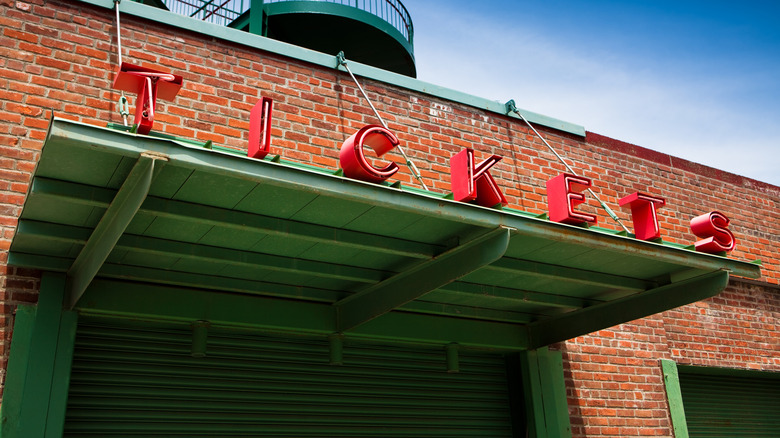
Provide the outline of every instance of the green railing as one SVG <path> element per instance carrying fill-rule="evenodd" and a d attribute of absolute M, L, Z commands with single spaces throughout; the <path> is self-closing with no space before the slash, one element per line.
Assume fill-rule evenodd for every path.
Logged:
<path fill-rule="evenodd" d="M 166 7 L 172 12 L 220 25 L 227 26 L 250 8 L 252 0 L 162 0 Z M 399 31 L 409 43 L 413 43 L 413 24 L 409 13 L 403 4 L 398 0 L 307 0 L 311 1 L 320 1 L 353 7 L 372 14 L 386 21 Z M 302 1 L 300 0 L 264 0 L 264 3 L 276 3 L 288 1 Z"/>

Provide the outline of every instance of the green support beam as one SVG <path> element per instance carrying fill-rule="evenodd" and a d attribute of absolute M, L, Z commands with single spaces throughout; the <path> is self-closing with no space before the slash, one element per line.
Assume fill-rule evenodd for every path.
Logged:
<path fill-rule="evenodd" d="M 511 229 L 500 227 L 474 239 L 456 247 L 429 261 L 419 264 L 365 290 L 352 295 L 334 304 L 337 315 L 338 332 L 348 331 L 392 310 L 397 308 L 482 267 L 489 265 L 502 257 L 509 244 Z"/>
<path fill-rule="evenodd" d="M 139 209 L 138 213 L 184 222 L 216 226 L 238 232 L 260 232 L 283 237 L 291 237 L 315 243 L 327 243 L 350 249 L 356 249 L 422 259 L 427 259 L 443 251 L 442 247 L 428 244 L 338 228 L 289 220 L 227 209 L 148 196 Z M 116 194 L 115 190 L 50 179 L 36 176 L 31 186 L 30 193 L 45 199 L 65 200 L 72 204 L 101 208 L 107 208 Z"/>
<path fill-rule="evenodd" d="M 76 312 L 62 310 L 65 291 L 65 275 L 45 272 L 42 278 L 37 310 L 23 305 L 18 308 L 13 347 L 9 359 L 7 382 L 2 407 L 2 437 L 7 438 L 38 438 L 61 437 L 63 431 L 77 319 Z"/>
<path fill-rule="evenodd" d="M 659 286 L 657 283 L 623 276 L 613 275 L 578 269 L 525 260 L 505 258 L 490 266 L 488 269 L 515 273 L 519 271 L 539 277 L 546 278 L 552 281 L 564 281 L 610 288 L 627 290 L 636 292 Z"/>
<path fill-rule="evenodd" d="M 168 160 L 158 155 L 144 153 L 139 157 L 131 171 L 84 247 L 68 270 L 68 296 L 65 304 L 67 309 L 72 309 L 78 301 L 108 256 L 145 199 L 148 193 L 155 174 L 155 162 Z"/>
<path fill-rule="evenodd" d="M 669 408 L 675 438 L 688 438 L 689 436 L 683 402 L 681 389 L 679 381 L 679 375 L 676 363 L 672 360 L 662 359 L 661 363 Z"/>
<path fill-rule="evenodd" d="M 121 281 L 105 280 L 97 277 L 77 305 L 80 314 L 109 315 L 174 320 L 189 323 L 193 321 L 208 321 L 213 326 L 225 325 L 292 333 L 301 333 L 329 335 L 336 332 L 335 308 L 330 304 L 236 294 Z M 404 312 L 393 312 L 354 329 L 348 333 L 348 337 L 371 340 L 382 340 L 444 345 L 454 341 L 465 347 L 486 348 L 507 351 L 524 349 L 527 336 L 524 327 L 516 324 L 465 319 L 434 315 L 423 315 Z"/>
<path fill-rule="evenodd" d="M 562 354 L 558 351 L 550 351 L 546 347 L 535 350 L 530 350 L 519 353 L 521 375 L 525 398 L 525 403 L 528 432 L 527 436 L 539 438 L 568 438 L 572 436 L 567 401 L 563 369 Z"/>
<path fill-rule="evenodd" d="M 605 303 L 586 308 L 572 314 L 565 314 L 529 324 L 529 348 L 536 348 L 548 345 L 619 324 L 644 317 L 717 295 L 727 286 L 729 275 L 727 271 L 718 271 L 708 274 L 667 285 Z"/>
<path fill-rule="evenodd" d="M 115 248 L 151 256 L 160 255 L 183 259 L 187 259 L 260 269 L 267 269 L 280 272 L 286 272 L 292 275 L 301 274 L 366 283 L 375 283 L 390 275 L 384 271 L 309 260 L 304 260 L 291 257 L 277 256 L 253 252 L 160 239 L 143 236 L 125 234 L 116 241 Z M 89 235 L 89 229 L 27 220 L 21 220 L 20 224 L 24 230 L 42 238 L 60 242 L 83 244 Z"/>
<path fill-rule="evenodd" d="M 579 309 L 600 303 L 602 301 L 595 299 L 589 299 L 569 296 L 549 294 L 545 293 L 505 287 L 470 283 L 457 281 L 439 288 L 436 293 L 442 292 L 449 296 L 461 298 L 465 299 L 477 297 L 481 299 L 487 297 L 497 301 L 502 301 L 510 305 L 520 300 L 529 304 L 537 304 L 554 307 L 558 309 L 557 313 L 563 310 Z"/>

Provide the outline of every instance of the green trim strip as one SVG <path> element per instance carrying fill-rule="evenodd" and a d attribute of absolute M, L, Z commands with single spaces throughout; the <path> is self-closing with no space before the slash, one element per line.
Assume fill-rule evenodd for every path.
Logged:
<path fill-rule="evenodd" d="M 731 368 L 715 367 L 692 365 L 677 365 L 678 370 L 680 374 L 701 375 L 724 376 L 742 378 L 758 378 L 765 379 L 780 380 L 780 372 L 759 370 Z"/>
<path fill-rule="evenodd" d="M 326 54 L 227 27 L 217 25 L 130 1 L 124 1 L 119 4 L 120 12 L 145 19 L 210 36 L 242 45 L 274 53 L 318 65 L 335 69 L 337 65 L 336 54 Z M 349 65 L 354 74 L 359 76 L 470 106 L 519 120 L 519 116 L 507 114 L 505 104 L 432 84 L 350 60 Z M 529 111 L 519 110 L 528 121 L 583 137 L 585 136 L 585 127 Z M 77 0 L 81 2 L 109 9 L 114 9 L 114 0 Z M 339 67 L 339 71 L 346 72 L 343 67 Z M 508 96 L 507 101 L 514 96 Z"/>
<path fill-rule="evenodd" d="M 661 363 L 662 369 L 669 407 L 675 438 L 688 438 L 689 436 L 685 414 L 677 366 L 674 361 L 662 358 Z"/>

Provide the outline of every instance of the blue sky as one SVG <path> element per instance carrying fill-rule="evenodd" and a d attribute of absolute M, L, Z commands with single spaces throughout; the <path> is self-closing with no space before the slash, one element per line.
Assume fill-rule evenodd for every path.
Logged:
<path fill-rule="evenodd" d="M 709 2 L 660 0 L 649 2 L 581 0 L 512 1 L 404 0 L 415 24 L 415 52 L 419 79 L 503 103 L 514 98 L 518 107 L 584 126 L 586 130 L 780 186 L 780 1 Z"/>

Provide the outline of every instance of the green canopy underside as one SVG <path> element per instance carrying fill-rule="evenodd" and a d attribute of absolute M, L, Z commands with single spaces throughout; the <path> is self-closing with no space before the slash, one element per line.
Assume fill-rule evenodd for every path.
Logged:
<path fill-rule="evenodd" d="M 761 276 L 758 265 L 700 253 L 667 244 L 643 242 L 602 229 L 586 229 L 559 224 L 521 212 L 489 209 L 445 199 L 438 194 L 355 181 L 310 166 L 246 158 L 171 139 L 143 136 L 56 119 L 50 129 L 11 248 L 10 264 L 68 273 L 68 305 L 84 313 L 106 313 L 251 325 L 283 330 L 345 334 L 512 349 L 536 348 L 715 295 L 726 286 L 729 273 L 754 278 Z"/>

